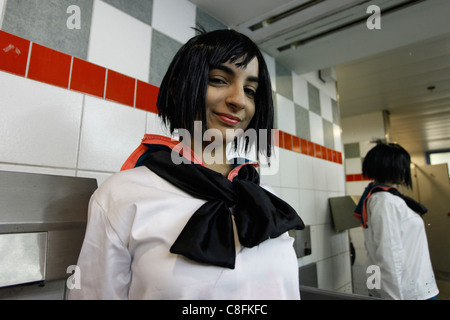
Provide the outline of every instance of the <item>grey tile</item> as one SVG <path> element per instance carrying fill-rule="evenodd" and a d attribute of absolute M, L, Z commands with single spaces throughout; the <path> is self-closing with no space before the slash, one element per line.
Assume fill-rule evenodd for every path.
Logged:
<path fill-rule="evenodd" d="M 133 17 L 147 24 L 151 25 L 152 21 L 153 0 L 131 0 L 133 1 L 127 0 L 102 0 L 111 5 Z"/>
<path fill-rule="evenodd" d="M 323 120 L 324 140 L 324 146 L 328 148 L 334 149 L 335 148 L 334 143 L 334 135 L 333 124 L 329 121 L 325 119 L 321 119 Z"/>
<path fill-rule="evenodd" d="M 37 1 L 7 1 L 6 9 L 4 15 L 2 30 L 30 40 L 37 43 L 82 59 L 86 60 L 89 41 L 93 4 L 93 0 L 41 0 Z M 69 29 L 67 26 L 67 21 L 74 13 L 67 13 L 68 6 L 76 4 L 80 9 L 80 29 Z"/>
<path fill-rule="evenodd" d="M 207 13 L 203 10 L 197 6 L 196 11 L 196 25 L 199 27 L 203 28 L 206 32 L 223 29 L 227 29 L 227 26 L 222 23 Z"/>
<path fill-rule="evenodd" d="M 359 143 L 358 142 L 354 143 L 344 144 L 344 152 L 345 158 L 359 158 L 360 156 L 360 152 Z"/>
<path fill-rule="evenodd" d="M 339 125 L 340 125 L 340 114 L 338 104 L 336 100 L 332 99 L 331 98 L 332 108 L 332 113 L 333 123 Z"/>
<path fill-rule="evenodd" d="M 150 83 L 154 85 L 159 87 L 162 81 L 173 58 L 179 49 L 181 48 L 182 44 L 175 40 L 161 33 L 154 29 L 152 29 L 151 59 L 150 64 Z"/>
<path fill-rule="evenodd" d="M 278 93 L 291 100 L 293 100 L 293 85 L 292 74 L 291 70 L 287 68 L 281 64 L 277 62 L 276 63 L 276 85 L 277 93 Z"/>
<path fill-rule="evenodd" d="M 313 85 L 309 83 L 308 84 L 308 92 L 309 106 L 309 110 L 321 116 L 321 112 L 320 97 L 319 89 L 317 88 Z"/>
<path fill-rule="evenodd" d="M 311 140 L 310 128 L 309 111 L 306 109 L 296 104 L 294 106 L 295 115 L 296 129 L 296 136 L 307 140 Z"/>

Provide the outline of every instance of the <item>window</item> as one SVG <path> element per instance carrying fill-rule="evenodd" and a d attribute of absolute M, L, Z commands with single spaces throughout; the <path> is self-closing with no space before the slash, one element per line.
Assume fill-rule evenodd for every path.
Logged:
<path fill-rule="evenodd" d="M 438 164 L 447 163 L 447 164 L 449 171 L 449 177 L 450 175 L 450 150 L 446 149 L 448 150 L 444 150 L 432 151 L 426 152 L 426 158 L 427 164 Z"/>

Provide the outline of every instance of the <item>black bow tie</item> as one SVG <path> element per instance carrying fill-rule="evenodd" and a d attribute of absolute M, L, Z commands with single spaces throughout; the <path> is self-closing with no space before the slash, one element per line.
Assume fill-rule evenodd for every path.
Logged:
<path fill-rule="evenodd" d="M 233 208 L 233 213 L 240 243 L 246 247 L 251 248 L 270 238 L 275 238 L 291 229 L 300 230 L 304 228 L 303 222 L 293 208 L 288 204 L 268 191 L 259 186 L 259 176 L 255 168 L 251 165 L 243 165 L 233 183 L 222 175 L 201 165 L 189 163 L 174 164 L 171 158 L 171 150 L 154 151 L 148 154 L 145 164 L 148 168 L 164 179 L 196 198 L 207 200 L 192 216 L 172 246 L 170 252 L 183 255 L 195 261 L 234 269 L 235 261 L 235 248 L 232 215 L 229 208 Z"/>

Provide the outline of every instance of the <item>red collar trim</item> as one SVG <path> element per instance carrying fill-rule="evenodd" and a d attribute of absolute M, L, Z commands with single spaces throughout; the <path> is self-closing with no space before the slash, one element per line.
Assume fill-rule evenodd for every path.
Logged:
<path fill-rule="evenodd" d="M 134 168 L 140 157 L 147 152 L 149 144 L 154 144 L 163 145 L 168 147 L 177 152 L 191 162 L 197 164 L 204 165 L 200 157 L 191 149 L 179 141 L 166 136 L 151 134 L 145 134 L 140 144 L 128 158 L 123 165 L 120 170 L 122 171 Z M 231 181 L 237 176 L 240 169 L 245 165 L 252 165 L 256 168 L 259 168 L 259 163 L 255 161 L 251 161 L 240 165 L 231 170 L 227 178 Z"/>

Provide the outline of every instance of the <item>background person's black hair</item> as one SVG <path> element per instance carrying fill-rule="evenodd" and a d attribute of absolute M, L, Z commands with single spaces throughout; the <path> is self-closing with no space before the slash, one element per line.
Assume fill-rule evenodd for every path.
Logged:
<path fill-rule="evenodd" d="M 386 183 L 403 184 L 412 190 L 412 182 L 410 164 L 411 166 L 411 159 L 409 153 L 402 147 L 398 144 L 394 143 L 388 143 L 377 141 L 377 145 L 370 150 L 366 155 L 363 162 L 362 171 L 363 176 L 374 180 L 380 183 Z"/>

